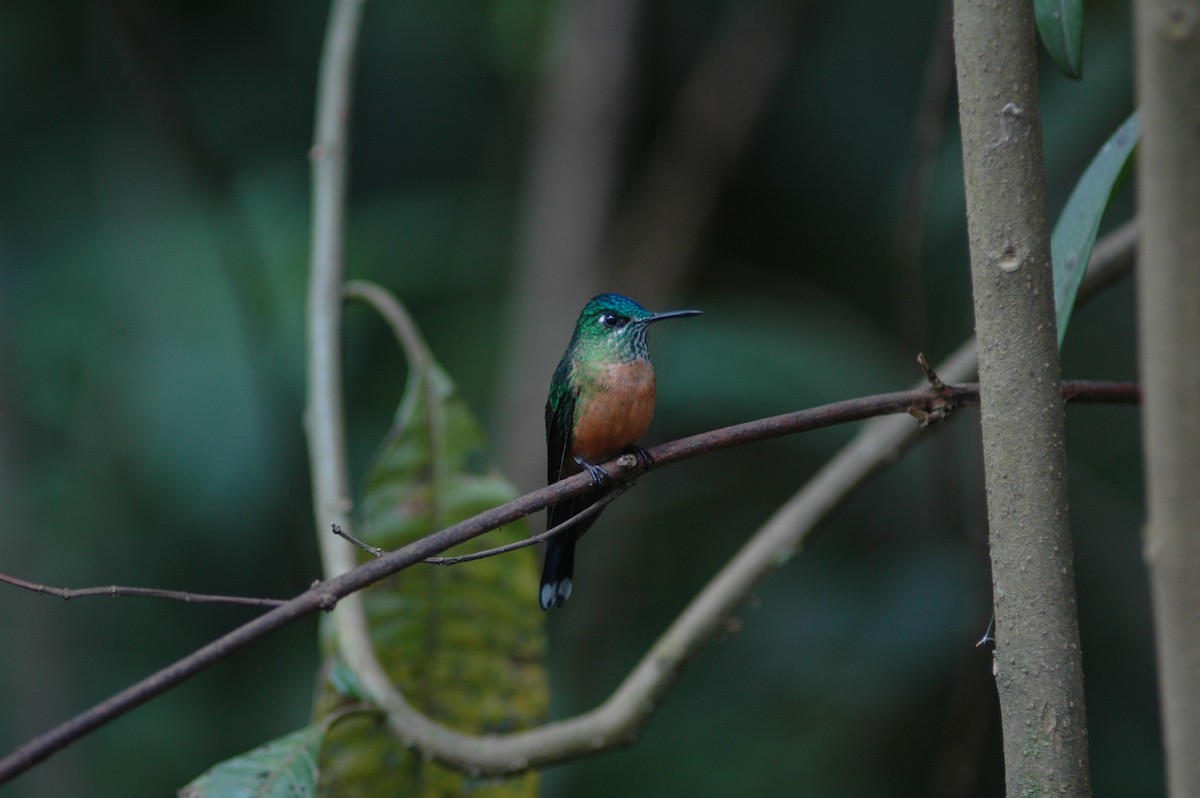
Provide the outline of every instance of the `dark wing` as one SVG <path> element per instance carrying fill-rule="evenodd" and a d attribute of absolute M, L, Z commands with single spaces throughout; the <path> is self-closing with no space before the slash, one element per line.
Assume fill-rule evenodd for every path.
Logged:
<path fill-rule="evenodd" d="M 577 391 L 570 387 L 569 379 L 571 364 L 569 357 L 564 357 L 556 370 L 545 412 L 547 443 L 547 482 L 552 484 L 581 470 L 571 453 L 573 443 L 572 439 L 577 401 Z M 595 490 L 559 503 L 551 505 L 548 509 L 547 528 L 551 528 L 577 514 L 595 502 L 598 496 Z M 594 516 L 572 528 L 569 533 L 573 539 L 582 534 L 595 520 Z"/>
<path fill-rule="evenodd" d="M 564 467 L 573 467 L 574 463 L 570 456 L 571 440 L 577 393 L 569 384 L 570 360 L 565 356 L 556 369 L 545 409 L 545 414 L 547 449 L 547 484 L 552 484 L 564 477 Z"/>
<path fill-rule="evenodd" d="M 547 466 L 548 485 L 581 470 L 571 454 L 575 415 L 578 395 L 570 384 L 571 359 L 566 355 L 555 372 L 545 410 L 548 461 Z M 594 515 L 553 538 L 548 543 L 539 593 L 539 601 L 543 610 L 551 606 L 560 607 L 571 594 L 575 546 L 577 539 L 597 520 Z M 547 529 L 551 529 L 577 514 L 595 502 L 598 497 L 595 490 L 580 496 L 549 506 L 547 512 Z"/>

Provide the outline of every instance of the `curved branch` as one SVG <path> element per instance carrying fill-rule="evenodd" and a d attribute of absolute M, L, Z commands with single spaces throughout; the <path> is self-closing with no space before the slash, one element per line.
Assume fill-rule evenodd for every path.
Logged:
<path fill-rule="evenodd" d="M 429 352 L 428 347 L 419 329 L 412 318 L 391 292 L 374 282 L 359 279 L 348 281 L 343 288 L 346 298 L 358 300 L 368 305 L 388 323 L 410 366 L 411 372 L 422 373 L 429 363 Z"/>
<path fill-rule="evenodd" d="M 512 773 L 556 763 L 586 753 L 630 742 L 685 665 L 720 627 L 721 611 L 731 611 L 746 595 L 738 592 L 778 564 L 778 555 L 786 554 L 760 533 L 705 589 L 611 697 L 597 709 L 574 718 L 516 734 L 475 737 L 454 732 L 417 713 L 407 717 L 407 724 L 396 730 L 403 741 L 448 764 L 479 775 Z M 582 472 L 446 528 L 316 585 L 278 608 L 271 610 L 0 758 L 0 785 L 94 730 L 267 635 L 316 612 L 333 610 L 339 601 L 376 582 L 461 543 L 591 489 L 591 475 Z M 625 468 L 620 458 L 602 466 L 612 480 L 624 482 L 650 471 L 727 448 L 917 408 L 929 413 L 978 401 L 977 385 L 960 385 L 941 390 L 917 389 L 849 400 L 727 427 L 680 439 L 649 450 L 654 462 Z M 1136 384 L 1105 382 L 1064 382 L 1064 394 L 1073 401 L 1130 404 L 1141 401 Z M 869 455 L 885 461 L 890 453 L 876 449 Z M 904 423 L 916 430 L 917 422 L 904 417 Z M 339 546 L 352 547 L 326 532 Z M 390 713 L 404 711 L 392 706 L 383 706 Z M 941 366 L 938 371 L 946 376 L 952 370 Z"/>
<path fill-rule="evenodd" d="M 409 363 L 408 384 L 405 391 L 406 402 L 412 401 L 419 391 L 424 393 L 424 429 L 429 430 L 431 467 L 436 473 L 441 467 L 440 452 L 444 450 L 445 424 L 440 402 L 433 396 L 431 360 L 426 344 L 407 310 L 391 292 L 377 284 L 359 280 L 348 283 L 345 288 L 346 296 L 365 302 L 388 322 Z M 406 726 L 420 721 L 433 722 L 412 705 L 389 677 L 378 655 L 371 635 L 365 607 L 360 594 L 356 593 L 347 597 L 334 616 L 335 644 L 340 657 L 355 671 L 369 699 L 377 706 L 388 709 L 388 722 L 402 718 Z M 431 515 L 435 526 L 440 522 L 439 503 L 435 498 L 431 503 Z M 408 734 L 394 728 L 397 738 L 408 740 Z M 339 535 L 348 536 L 334 525 Z"/>
<path fill-rule="evenodd" d="M 343 248 L 348 138 L 354 56 L 364 0 L 338 0 L 332 5 L 319 74 L 314 144 L 310 152 L 313 180 L 311 263 L 308 297 L 308 404 L 305 419 L 310 454 L 314 512 L 317 530 L 326 530 L 334 523 L 350 530 L 351 502 L 347 472 L 341 375 Z M 333 577 L 354 567 L 353 555 L 328 534 L 318 534 L 326 577 Z"/>

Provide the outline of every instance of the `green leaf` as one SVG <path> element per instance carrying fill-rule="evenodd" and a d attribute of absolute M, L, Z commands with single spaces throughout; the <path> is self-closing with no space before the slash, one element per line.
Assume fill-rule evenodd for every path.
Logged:
<path fill-rule="evenodd" d="M 393 682 L 417 708 L 439 721 L 467 734 L 503 733 L 530 727 L 546 717 L 549 697 L 544 661 L 545 647 L 544 616 L 537 603 L 539 567 L 536 548 L 529 548 L 449 567 L 417 565 L 363 592 L 363 600 L 377 655 Z M 405 345 L 412 368 L 394 424 L 383 441 L 367 474 L 357 535 L 369 544 L 391 550 L 516 497 L 514 487 L 487 465 L 484 435 L 447 374 L 436 364 L 416 334 L 409 333 Z M 532 773 L 509 779 L 471 779 L 403 748 L 384 731 L 377 718 L 360 716 L 343 720 L 331 731 L 321 762 L 321 793 L 340 796 L 531 796 L 537 795 L 538 777 Z M 530 537 L 529 525 L 523 520 L 461 545 L 449 554 L 474 552 Z M 316 711 L 327 713 L 348 700 L 326 681 Z"/>
<path fill-rule="evenodd" d="M 1084 172 L 1064 207 L 1052 234 L 1051 243 L 1059 344 L 1061 348 L 1078 289 L 1086 272 L 1103 214 L 1122 182 L 1139 137 L 1139 113 L 1135 111 L 1105 143 Z"/>
<path fill-rule="evenodd" d="M 1039 35 L 1046 49 L 1055 63 L 1062 72 L 1073 78 L 1080 78 L 1082 74 L 1083 28 L 1083 0 L 1035 0 L 1035 15 Z"/>
<path fill-rule="evenodd" d="M 318 755 L 327 730 L 326 723 L 315 723 L 298 731 L 268 743 L 247 753 L 219 763 L 179 791 L 180 798 L 302 798 L 316 795 Z"/>

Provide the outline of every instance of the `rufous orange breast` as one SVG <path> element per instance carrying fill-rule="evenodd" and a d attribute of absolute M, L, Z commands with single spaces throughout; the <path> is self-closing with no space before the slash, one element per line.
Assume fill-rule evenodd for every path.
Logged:
<path fill-rule="evenodd" d="M 597 370 L 594 383 L 579 396 L 575 411 L 575 424 L 571 454 L 592 463 L 598 463 L 609 459 L 636 444 L 649 428 L 655 409 L 656 386 L 653 365 L 644 358 L 621 363 L 608 364 Z"/>

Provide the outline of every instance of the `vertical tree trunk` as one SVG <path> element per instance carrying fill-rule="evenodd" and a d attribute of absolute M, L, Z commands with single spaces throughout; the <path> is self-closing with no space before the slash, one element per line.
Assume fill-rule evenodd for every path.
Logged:
<path fill-rule="evenodd" d="M 1144 117 L 1137 185 L 1140 218 L 1143 226 L 1138 263 L 1139 355 L 1144 394 L 1143 421 L 1148 507 L 1145 542 L 1156 628 L 1161 705 L 1164 720 L 1169 794 L 1178 798 L 1200 795 L 1200 577 L 1196 576 L 1200 561 L 1200 0 L 1137 0 L 1135 7 L 1137 93 Z"/>
<path fill-rule="evenodd" d="M 1087 736 L 1068 513 L 1064 428 L 1044 180 L 1033 10 L 1029 0 L 956 0 L 954 27 L 972 275 L 980 363 L 981 411 L 997 638 L 994 667 L 1001 708 L 1008 796 L 1089 796 Z"/>

